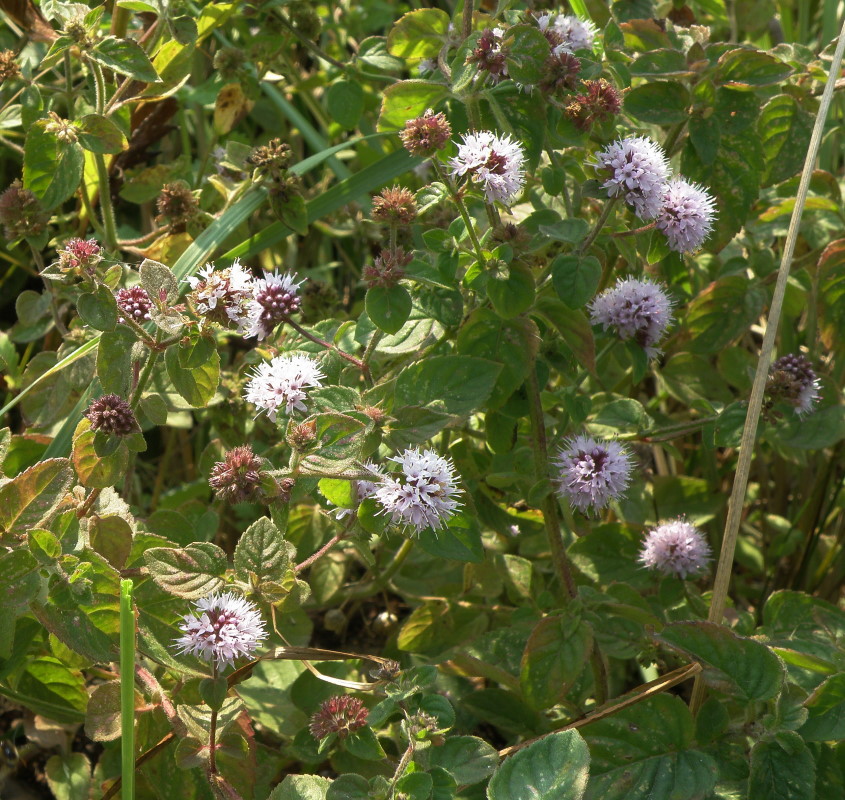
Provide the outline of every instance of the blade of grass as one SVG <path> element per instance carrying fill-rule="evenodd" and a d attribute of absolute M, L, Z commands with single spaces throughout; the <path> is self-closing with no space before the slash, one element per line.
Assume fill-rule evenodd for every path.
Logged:
<path fill-rule="evenodd" d="M 708 617 L 709 621 L 718 624 L 722 623 L 732 571 L 733 562 L 750 472 L 758 423 L 771 359 L 802 215 L 815 163 L 818 156 L 826 120 L 845 49 L 845 21 L 842 27 L 817 115 L 800 182 L 773 294 L 741 439 L 735 477 L 729 502 L 727 518 Z M 694 714 L 704 699 L 704 684 L 698 676 L 694 686 L 690 707 Z"/>
<path fill-rule="evenodd" d="M 135 618 L 132 599 L 133 581 L 125 578 L 121 581 L 120 612 L 120 676 L 121 726 L 122 800 L 134 800 L 135 790 L 134 730 L 135 716 L 134 691 L 135 657 Z"/>

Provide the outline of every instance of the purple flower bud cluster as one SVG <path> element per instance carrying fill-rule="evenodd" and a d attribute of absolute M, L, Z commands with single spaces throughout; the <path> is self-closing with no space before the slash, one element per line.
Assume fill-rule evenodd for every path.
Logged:
<path fill-rule="evenodd" d="M 682 578 L 702 572 L 709 562 L 711 553 L 710 547 L 701 531 L 682 518 L 663 523 L 648 533 L 643 543 L 638 559 L 645 567 Z"/>

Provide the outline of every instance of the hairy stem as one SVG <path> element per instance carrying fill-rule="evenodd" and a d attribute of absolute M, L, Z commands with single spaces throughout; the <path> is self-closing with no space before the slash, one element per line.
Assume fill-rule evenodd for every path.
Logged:
<path fill-rule="evenodd" d="M 601 231 L 608 219 L 619 197 L 610 197 L 606 203 L 593 229 L 587 237 L 576 250 L 576 255 L 581 255 L 587 251 Z"/>
<path fill-rule="evenodd" d="M 554 493 L 548 492 L 543 499 L 541 508 L 547 537 L 551 550 L 553 566 L 561 584 L 570 599 L 577 597 L 577 591 L 573 578 L 560 527 L 557 505 Z M 533 361 L 529 370 L 527 384 L 532 432 L 532 445 L 534 453 L 534 463 L 535 477 L 537 481 L 548 480 L 549 474 L 547 441 L 539 386 Z"/>
<path fill-rule="evenodd" d="M 135 785 L 134 736 L 135 711 L 134 698 L 135 651 L 135 620 L 132 597 L 133 581 L 125 578 L 120 584 L 120 687 L 121 709 L 121 752 L 122 796 L 123 800 L 133 800 Z"/>
<path fill-rule="evenodd" d="M 476 234 L 475 229 L 463 199 L 451 181 L 445 176 L 436 160 L 431 160 L 440 181 L 446 186 L 457 206 L 463 220 L 473 247 L 478 264 L 482 269 L 486 266 L 486 262 L 480 242 Z"/>
<path fill-rule="evenodd" d="M 214 774 L 217 772 L 216 758 L 216 738 L 218 710 L 216 707 L 211 709 L 209 732 L 209 773 Z M 212 661 L 212 681 L 216 681 L 218 677 L 218 670 L 216 661 Z"/>

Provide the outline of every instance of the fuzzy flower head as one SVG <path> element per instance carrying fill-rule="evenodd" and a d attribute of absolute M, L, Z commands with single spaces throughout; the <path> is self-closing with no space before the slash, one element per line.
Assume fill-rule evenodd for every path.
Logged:
<path fill-rule="evenodd" d="M 71 238 L 58 251 L 59 258 L 56 266 L 63 272 L 75 274 L 93 274 L 96 267 L 102 260 L 102 249 L 95 239 L 84 240 L 77 238 Z"/>
<path fill-rule="evenodd" d="M 432 109 L 428 109 L 423 115 L 407 121 L 400 137 L 405 149 L 414 156 L 423 157 L 430 157 L 447 145 L 451 134 L 451 126 L 443 113 L 435 113 Z"/>
<path fill-rule="evenodd" d="M 320 740 L 333 733 L 337 733 L 339 738 L 345 738 L 352 732 L 366 725 L 368 712 L 361 699 L 348 695 L 333 696 L 322 703 L 318 711 L 313 714 L 308 727 L 314 739 Z"/>
<path fill-rule="evenodd" d="M 631 456 L 623 446 L 614 441 L 599 442 L 583 435 L 566 442 L 554 462 L 561 472 L 558 481 L 558 494 L 584 513 L 591 507 L 598 509 L 605 507 L 610 501 L 620 498 L 628 487 L 632 465 Z"/>
<path fill-rule="evenodd" d="M 682 518 L 663 523 L 648 533 L 643 543 L 638 559 L 645 567 L 682 578 L 701 572 L 710 560 L 711 550 L 702 532 L 693 525 Z"/>
<path fill-rule="evenodd" d="M 453 176 L 462 176 L 467 175 L 475 182 L 481 184 L 488 202 L 492 203 L 498 200 L 507 206 L 523 188 L 525 155 L 522 146 L 507 135 L 499 136 L 489 131 L 479 131 L 462 134 L 463 143 L 458 144 L 458 155 L 449 161 L 449 168 Z"/>
<path fill-rule="evenodd" d="M 126 316 L 139 324 L 151 319 L 152 302 L 146 290 L 140 286 L 135 286 L 130 288 L 121 288 L 115 294 L 115 298 L 122 315 L 118 317 L 118 323 L 124 323 Z"/>
<path fill-rule="evenodd" d="M 267 635 L 263 621 L 257 608 L 244 598 L 230 592 L 213 594 L 195 603 L 195 613 L 185 614 L 179 626 L 184 634 L 174 641 L 180 654 L 189 653 L 201 659 L 214 663 L 219 667 L 225 665 L 234 666 L 234 660 L 239 657 L 251 657 L 259 644 Z"/>
<path fill-rule="evenodd" d="M 304 401 L 308 398 L 305 389 L 322 386 L 321 382 L 325 377 L 315 359 L 300 354 L 278 356 L 257 366 L 246 387 L 245 400 L 268 412 L 268 417 L 274 422 L 278 411 L 290 415 L 294 410 L 307 411 Z"/>
<path fill-rule="evenodd" d="M 250 446 L 246 445 L 234 448 L 226 453 L 223 461 L 217 462 L 212 467 L 209 479 L 209 484 L 217 496 L 230 503 L 238 503 L 252 500 L 260 493 L 262 478 L 263 460 L 256 455 Z"/>
<path fill-rule="evenodd" d="M 462 490 L 458 488 L 454 466 L 451 459 L 440 456 L 435 451 L 409 447 L 400 455 L 390 459 L 401 466 L 401 477 L 384 476 L 377 487 L 374 496 L 385 512 L 390 514 L 393 522 L 411 528 L 417 534 L 427 529 L 440 530 L 461 504 L 456 499 Z"/>
<path fill-rule="evenodd" d="M 716 215 L 714 199 L 704 188 L 677 176 L 667 185 L 663 198 L 662 206 L 657 215 L 656 227 L 666 235 L 669 247 L 673 250 L 682 253 L 693 252 L 699 248 L 711 232 Z"/>
<path fill-rule="evenodd" d="M 302 301 L 298 290 L 304 281 L 297 281 L 296 273 L 288 272 L 282 275 L 275 272 L 271 273 L 264 271 L 264 277 L 252 280 L 252 299 L 249 303 L 246 320 L 242 323 L 246 329 L 246 336 L 254 336 L 262 341 L 281 322 L 300 309 Z"/>
<path fill-rule="evenodd" d="M 649 358 L 655 358 L 660 351 L 654 347 L 662 338 L 672 319 L 672 302 L 662 287 L 647 280 L 627 279 L 618 279 L 615 286 L 607 290 L 593 300 L 590 305 L 592 324 L 601 324 L 605 330 L 613 328 L 622 340 L 633 339 L 643 347 Z"/>
<path fill-rule="evenodd" d="M 92 401 L 83 415 L 91 422 L 91 429 L 108 435 L 125 436 L 141 431 L 138 423 L 129 403 L 118 395 L 114 394 L 106 394 Z"/>
<path fill-rule="evenodd" d="M 596 26 L 590 21 L 585 21 L 573 15 L 563 15 L 543 14 L 536 18 L 538 26 L 550 43 L 553 53 L 567 52 L 571 53 L 577 50 L 592 50 L 597 30 Z"/>
<path fill-rule="evenodd" d="M 582 82 L 583 92 L 570 101 L 565 110 L 568 118 L 572 119 L 575 125 L 579 130 L 586 131 L 590 129 L 595 122 L 600 123 L 614 116 L 621 109 L 621 97 L 616 89 L 605 79 L 587 80 Z"/>
<path fill-rule="evenodd" d="M 43 207 L 40 201 L 32 191 L 23 188 L 22 183 L 16 179 L 7 189 L 0 194 L 0 223 L 3 227 L 5 237 L 11 242 L 22 237 L 37 237 L 45 230 L 51 216 Z"/>
<path fill-rule="evenodd" d="M 483 31 L 476 45 L 467 58 L 467 63 L 475 63 L 480 72 L 485 72 L 489 75 L 491 82 L 496 83 L 507 77 L 508 73 L 506 61 L 508 53 L 502 46 L 504 35 L 504 28 L 492 28 Z"/>
<path fill-rule="evenodd" d="M 190 300 L 198 314 L 216 323 L 226 326 L 232 323 L 242 326 L 246 320 L 253 290 L 253 278 L 250 272 L 240 264 L 239 259 L 235 259 L 231 267 L 217 270 L 213 264 L 208 264 L 199 271 L 197 276 L 190 276 L 186 278 L 191 288 Z"/>
<path fill-rule="evenodd" d="M 810 361 L 801 354 L 788 354 L 776 360 L 770 367 L 766 390 L 766 401 L 767 411 L 777 401 L 783 401 L 793 406 L 800 417 L 811 413 L 820 397 L 820 384 Z"/>
<path fill-rule="evenodd" d="M 662 209 L 670 168 L 662 147 L 646 137 L 628 137 L 617 141 L 597 153 L 595 168 L 605 179 L 602 187 L 608 189 L 608 197 L 622 197 L 642 220 L 653 220 Z"/>

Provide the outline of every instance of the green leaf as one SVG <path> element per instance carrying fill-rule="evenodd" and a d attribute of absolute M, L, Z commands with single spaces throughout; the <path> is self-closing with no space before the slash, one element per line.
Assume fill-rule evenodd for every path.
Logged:
<path fill-rule="evenodd" d="M 378 761 L 384 759 L 386 755 L 375 734 L 369 726 L 365 726 L 352 732 L 344 741 L 344 745 L 347 751 L 357 758 L 369 761 Z"/>
<path fill-rule="evenodd" d="M 50 789 L 57 800 L 88 800 L 90 787 L 92 778 L 91 765 L 83 753 L 69 753 L 65 755 L 54 755 L 49 758 L 45 766 L 45 774 Z"/>
<path fill-rule="evenodd" d="M 830 677 L 816 688 L 804 704 L 809 712 L 809 717 L 799 731 L 805 741 L 829 741 L 845 739 L 845 673 L 839 673 Z"/>
<path fill-rule="evenodd" d="M 63 724 L 77 724 L 83 721 L 85 709 L 88 699 L 81 673 L 70 670 L 57 659 L 50 656 L 40 656 L 31 661 L 19 679 L 14 690 L 8 689 L 0 683 L 0 693 L 23 704 L 31 711 Z"/>
<path fill-rule="evenodd" d="M 314 775 L 292 775 L 288 774 L 284 779 L 271 793 L 268 800 L 326 800 L 331 781 L 325 778 Z"/>
<path fill-rule="evenodd" d="M 501 269 L 498 275 L 490 274 L 486 284 L 486 292 L 497 314 L 505 319 L 510 319 L 518 316 L 530 308 L 534 300 L 535 294 L 535 280 L 530 270 L 526 267 L 520 265 L 512 264 Z"/>
<path fill-rule="evenodd" d="M 434 531 L 434 536 L 427 532 L 419 540 L 420 547 L 427 552 L 438 557 L 473 563 L 480 563 L 485 555 L 479 526 L 475 519 L 460 512 L 449 519 L 445 529 Z"/>
<path fill-rule="evenodd" d="M 117 323 L 118 309 L 114 295 L 108 287 L 103 284 L 99 284 L 94 291 L 82 294 L 77 302 L 77 309 L 80 317 L 88 326 L 101 331 L 113 331 Z"/>
<path fill-rule="evenodd" d="M 125 135 L 111 120 L 103 116 L 95 114 L 89 114 L 78 121 L 79 133 L 79 142 L 83 148 L 95 153 L 104 154 L 115 154 L 127 149 L 128 145 Z"/>
<path fill-rule="evenodd" d="M 129 390 L 129 384 L 131 373 L 132 349 L 136 339 L 134 333 L 124 326 L 117 326 L 114 331 L 105 333 L 100 337 L 97 352 L 97 374 L 104 393 L 112 393 L 127 397 Z"/>
<path fill-rule="evenodd" d="M 680 50 L 662 48 L 646 52 L 639 56 L 628 66 L 632 76 L 645 77 L 691 76 L 684 54 Z"/>
<path fill-rule="evenodd" d="M 218 387 L 220 375 L 220 359 L 218 351 L 214 348 L 207 362 L 201 366 L 190 368 L 181 367 L 179 354 L 183 347 L 181 343 L 176 346 L 168 348 L 165 354 L 165 363 L 168 375 L 178 393 L 192 406 L 197 408 L 206 406 L 213 397 Z"/>
<path fill-rule="evenodd" d="M 737 48 L 724 53 L 718 60 L 715 79 L 726 88 L 742 91 L 752 91 L 758 88 L 781 84 L 792 74 L 793 68 L 767 53 L 747 48 Z"/>
<path fill-rule="evenodd" d="M 558 297 L 571 309 L 578 309 L 585 305 L 595 294 L 601 277 L 602 269 L 598 260 L 592 256 L 580 256 L 568 254 L 562 254 L 555 257 L 551 265 L 551 272 L 553 284 Z"/>
<path fill-rule="evenodd" d="M 44 522 L 49 519 L 54 510 L 63 499 L 74 478 L 73 471 L 68 460 L 64 458 L 53 458 L 44 460 L 34 465 L 0 487 L 0 538 L 25 534 L 29 529 L 41 527 Z"/>
<path fill-rule="evenodd" d="M 750 771 L 748 785 L 748 797 L 757 800 L 815 800 L 816 766 L 812 753 L 799 735 L 793 731 L 780 731 L 773 738 L 757 742 L 751 750 Z"/>
<path fill-rule="evenodd" d="M 782 94 L 774 97 L 763 107 L 758 123 L 758 130 L 762 143 L 766 166 L 766 170 L 762 186 L 767 186 L 779 183 L 793 176 L 803 168 L 813 128 L 813 116 L 801 108 L 795 99 L 790 95 Z"/>
<path fill-rule="evenodd" d="M 91 430 L 89 419 L 83 418 L 79 423 L 73 437 L 72 450 L 73 464 L 80 481 L 85 486 L 93 488 L 103 488 L 114 485 L 125 478 L 129 457 L 129 452 L 124 440 L 109 436 L 108 441 L 116 445 L 111 453 L 97 451 L 97 434 Z"/>
<path fill-rule="evenodd" d="M 348 773 L 341 775 L 332 781 L 326 794 L 326 800 L 371 800 L 371 796 L 369 790 L 369 782 L 362 775 Z"/>
<path fill-rule="evenodd" d="M 450 21 L 449 16 L 444 10 L 432 8 L 416 9 L 405 14 L 396 21 L 387 36 L 387 49 L 390 54 L 397 57 L 412 60 L 427 58 L 433 59 L 437 57 L 444 44 Z"/>
<path fill-rule="evenodd" d="M 234 565 L 237 576 L 240 580 L 248 582 L 250 573 L 254 573 L 259 578 L 279 581 L 284 577 L 284 573 L 290 564 L 292 546 L 285 541 L 284 534 L 265 516 L 250 525 L 240 538 L 235 548 Z"/>
<path fill-rule="evenodd" d="M 146 83 L 154 83 L 161 80 L 146 53 L 136 41 L 129 39 L 118 39 L 112 36 L 108 36 L 99 41 L 88 53 L 88 57 L 100 64 L 118 73 Z"/>
<path fill-rule="evenodd" d="M 703 677 L 708 684 L 721 691 L 738 697 L 744 701 L 769 700 L 777 696 L 781 690 L 784 678 L 784 668 L 779 658 L 765 645 L 757 641 L 739 636 L 722 626 L 707 622 L 678 622 L 667 625 L 657 637 L 662 642 L 700 662 L 704 668 Z"/>
<path fill-rule="evenodd" d="M 715 784 L 718 773 L 717 764 L 712 757 L 692 748 L 694 729 L 692 717 L 684 702 L 676 696 L 659 694 L 593 723 L 584 729 L 584 737 L 589 745 L 591 757 L 591 774 L 585 797 L 589 800 L 689 800 L 708 797 Z"/>
<path fill-rule="evenodd" d="M 361 85 L 358 81 L 339 80 L 329 86 L 326 101 L 330 117 L 344 128 L 350 130 L 355 128 L 364 110 L 364 93 Z"/>
<path fill-rule="evenodd" d="M 337 507 L 350 509 L 356 507 L 358 498 L 353 481 L 345 479 L 335 479 L 325 478 L 320 480 L 318 485 L 320 493 L 331 503 Z"/>
<path fill-rule="evenodd" d="M 159 301 L 164 304 L 175 303 L 180 293 L 176 277 L 169 267 L 154 260 L 145 258 L 139 268 L 139 275 L 141 284 L 151 299 Z"/>
<path fill-rule="evenodd" d="M 589 657 L 593 644 L 593 638 L 591 628 L 580 616 L 569 613 L 565 616 L 546 617 L 536 625 L 529 638 L 521 660 L 520 683 L 525 699 L 531 707 L 537 710 L 547 709 L 561 701 L 580 675 Z"/>
<path fill-rule="evenodd" d="M 48 120 L 39 120 L 29 128 L 24 145 L 23 174 L 23 185 L 37 196 L 47 210 L 52 210 L 73 195 L 82 180 L 84 160 L 83 150 L 77 142 L 60 142 L 55 133 L 50 133 L 45 129 L 48 124 Z"/>
<path fill-rule="evenodd" d="M 730 343 L 741 336 L 759 317 L 763 309 L 765 298 L 763 291 L 758 288 L 749 286 L 749 282 L 742 276 L 730 276 L 710 284 L 691 301 L 685 315 L 685 325 L 689 332 L 691 339 L 688 346 L 692 353 L 713 354 L 727 348 Z"/>
<path fill-rule="evenodd" d="M 397 406 L 410 405 L 423 406 L 457 416 L 465 416 L 484 405 L 491 395 L 501 369 L 500 365 L 484 359 L 467 356 L 438 356 L 423 360 L 402 370 L 396 380 L 395 401 Z"/>
<path fill-rule="evenodd" d="M 502 43 L 502 49 L 506 54 L 506 63 L 508 71 L 508 77 L 517 82 L 529 85 L 537 84 L 542 77 L 545 63 L 550 54 L 550 45 L 543 33 L 535 25 L 517 24 L 506 29 Z"/>
<path fill-rule="evenodd" d="M 465 356 L 473 356 L 495 362 L 502 366 L 486 406 L 491 409 L 500 408 L 525 379 L 539 344 L 539 337 L 536 327 L 532 321 L 521 318 L 504 321 L 489 309 L 477 309 L 465 322 L 458 334 L 458 352 Z"/>
<path fill-rule="evenodd" d="M 625 94 L 623 106 L 626 112 L 641 121 L 662 125 L 668 125 L 686 121 L 689 116 L 689 107 L 691 100 L 688 89 L 681 83 L 673 81 L 656 81 L 638 86 Z"/>
<path fill-rule="evenodd" d="M 412 299 L 406 288 L 400 285 L 390 287 L 372 287 L 367 290 L 365 301 L 366 312 L 370 319 L 385 333 L 394 334 L 398 332 L 408 320 L 412 309 Z"/>
<path fill-rule="evenodd" d="M 150 548 L 144 552 L 144 560 L 155 583 L 168 593 L 187 599 L 195 599 L 203 597 L 219 589 L 223 584 L 223 579 L 227 566 L 226 554 L 222 549 L 211 543 L 195 543 L 179 549 L 160 547 Z"/>
<path fill-rule="evenodd" d="M 122 517 L 115 515 L 108 515 L 104 516 L 93 516 L 89 522 L 89 534 L 92 548 L 106 559 L 110 565 L 119 570 L 124 567 L 131 551 L 133 534 L 132 526 Z"/>
<path fill-rule="evenodd" d="M 459 785 L 471 785 L 482 781 L 494 772 L 499 760 L 498 753 L 490 744 L 479 738 L 471 736 L 456 736 L 447 738 L 444 745 L 430 749 L 430 763 L 432 767 L 440 767 L 450 773 Z"/>
<path fill-rule="evenodd" d="M 519 751 L 503 762 L 493 775 L 487 789 L 488 800 L 581 800 L 586 789 L 589 771 L 590 757 L 587 744 L 576 730 L 567 730 L 548 735 Z"/>
<path fill-rule="evenodd" d="M 422 115 L 429 108 L 433 108 L 448 95 L 448 88 L 443 84 L 416 79 L 400 81 L 388 86 L 383 92 L 381 110 L 376 130 L 383 131 L 403 128 L 407 121 Z"/>
<path fill-rule="evenodd" d="M 95 687 L 90 697 L 86 711 L 85 726 L 85 733 L 95 741 L 112 741 L 119 738 L 121 734 L 120 682 L 116 680 L 101 684 Z"/>

